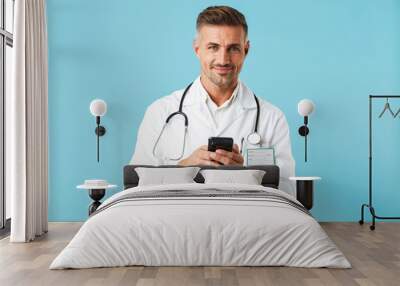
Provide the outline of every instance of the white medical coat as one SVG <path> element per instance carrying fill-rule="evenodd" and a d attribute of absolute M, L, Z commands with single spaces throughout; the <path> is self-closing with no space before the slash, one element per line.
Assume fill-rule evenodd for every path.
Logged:
<path fill-rule="evenodd" d="M 229 106 L 229 116 L 225 116 L 223 122 L 218 122 L 218 127 L 214 122 L 206 103 L 207 99 L 204 95 L 204 89 L 198 77 L 188 91 L 183 104 L 183 111 L 188 117 L 189 123 L 185 141 L 185 146 L 182 159 L 187 157 L 196 149 L 202 145 L 208 145 L 208 138 L 213 136 L 226 137 L 232 137 L 235 143 L 240 147 L 242 138 L 244 138 L 244 149 L 258 147 L 259 145 L 252 145 L 246 141 L 247 136 L 254 131 L 257 108 L 252 91 L 240 81 L 238 82 L 237 95 Z M 169 160 L 181 154 L 184 140 L 184 125 L 182 116 L 175 116 L 171 123 L 164 131 L 155 150 L 156 157 L 153 153 L 153 148 L 169 115 L 179 109 L 179 104 L 184 90 L 178 90 L 167 96 L 158 99 L 147 108 L 138 132 L 136 147 L 130 164 L 141 164 L 158 165 L 177 164 L 178 160 Z M 295 175 L 295 163 L 292 155 L 288 124 L 282 111 L 268 102 L 258 97 L 260 105 L 260 114 L 258 126 L 258 132 L 261 136 L 261 147 L 274 147 L 276 164 L 280 167 L 280 183 L 279 188 L 295 196 L 295 184 L 287 178 Z"/>

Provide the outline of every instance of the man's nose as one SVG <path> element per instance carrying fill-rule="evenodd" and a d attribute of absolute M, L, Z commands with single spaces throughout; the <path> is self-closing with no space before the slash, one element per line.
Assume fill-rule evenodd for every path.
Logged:
<path fill-rule="evenodd" d="M 229 52 L 224 49 L 220 49 L 219 51 L 217 60 L 219 64 L 223 65 L 231 63 L 230 62 L 230 57 Z"/>

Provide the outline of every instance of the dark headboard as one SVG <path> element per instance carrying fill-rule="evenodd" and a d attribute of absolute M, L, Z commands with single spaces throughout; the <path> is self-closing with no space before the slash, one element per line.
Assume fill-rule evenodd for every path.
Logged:
<path fill-rule="evenodd" d="M 262 185 L 267 187 L 278 188 L 279 184 L 279 167 L 274 165 L 260 165 L 258 166 L 249 166 L 245 167 L 241 166 L 221 166 L 217 167 L 207 166 L 198 166 L 202 169 L 214 169 L 216 168 L 224 170 L 229 170 L 252 169 L 262 170 L 267 171 L 262 180 Z M 182 166 L 172 165 L 152 166 L 150 165 L 128 165 L 124 167 L 124 189 L 135 187 L 138 185 L 139 178 L 135 170 L 136 167 L 143 167 L 154 168 L 161 167 L 163 168 L 180 167 Z M 204 179 L 199 172 L 194 180 L 198 183 L 204 183 Z"/>

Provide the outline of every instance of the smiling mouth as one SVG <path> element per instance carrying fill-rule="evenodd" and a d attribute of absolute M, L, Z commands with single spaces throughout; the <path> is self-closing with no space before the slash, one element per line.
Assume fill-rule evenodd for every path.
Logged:
<path fill-rule="evenodd" d="M 231 72 L 232 70 L 233 72 L 233 68 L 231 67 L 220 67 L 214 66 L 213 69 L 219 74 L 227 74 Z"/>

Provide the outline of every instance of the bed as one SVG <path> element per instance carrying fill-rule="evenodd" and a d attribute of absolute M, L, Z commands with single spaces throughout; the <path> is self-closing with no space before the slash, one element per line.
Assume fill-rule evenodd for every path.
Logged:
<path fill-rule="evenodd" d="M 350 268 L 350 263 L 304 206 L 293 197 L 277 189 L 279 182 L 279 168 L 275 166 L 225 167 L 218 169 L 257 169 L 265 171 L 260 185 L 229 183 L 203 183 L 204 179 L 199 172 L 192 183 L 142 186 L 138 185 L 139 179 L 136 168 L 141 166 L 130 165 L 124 168 L 124 190 L 105 200 L 95 213 L 85 222 L 72 240 L 52 262 L 50 269 L 109 267 L 136 265 L 153 266 L 276 266 Z M 200 167 L 205 170 L 214 167 Z"/>

